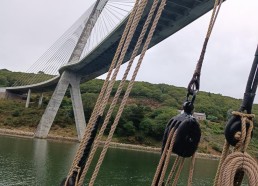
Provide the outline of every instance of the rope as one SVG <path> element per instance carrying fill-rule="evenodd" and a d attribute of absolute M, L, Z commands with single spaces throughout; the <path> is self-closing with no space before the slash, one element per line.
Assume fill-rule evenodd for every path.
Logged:
<path fill-rule="evenodd" d="M 145 54 L 147 50 L 155 30 L 159 19 L 164 8 L 166 0 L 162 0 L 160 4 L 157 12 L 150 30 L 145 43 L 142 50 L 141 54 L 135 69 L 124 96 L 122 102 L 120 106 L 113 124 L 110 131 L 107 139 L 104 146 L 97 164 L 95 168 L 94 172 L 90 181 L 89 185 L 93 185 L 97 176 L 99 169 L 102 163 L 110 143 L 114 132 L 115 130 L 124 108 L 127 100 L 129 96 L 130 92 L 132 88 L 136 77 L 139 70 Z M 154 11 L 150 11 L 149 14 L 151 17 L 153 13 L 154 15 Z M 145 25 L 148 26 L 149 22 Z M 157 1 L 159 0 L 155 0 Z"/>
<path fill-rule="evenodd" d="M 139 0 L 137 0 L 131 14 L 130 15 L 127 24 L 120 41 L 118 47 L 111 64 L 105 81 L 102 87 L 101 91 L 97 100 L 90 119 L 86 128 L 85 133 L 78 149 L 72 165 L 67 178 L 70 176 L 77 165 L 82 156 L 85 147 L 90 137 L 90 133 L 94 125 L 94 124 L 97 120 L 98 115 L 101 114 L 99 111 L 102 106 L 103 97 L 108 85 L 111 75 L 121 51 L 126 38 L 133 20 L 135 16 L 136 11 L 138 7 L 138 4 Z M 90 158 L 89 158 L 84 169 L 85 170 L 87 171 L 89 165 L 87 165 Z"/>
<path fill-rule="evenodd" d="M 161 171 L 164 163 L 165 158 L 166 158 L 168 147 L 172 144 L 172 138 L 174 134 L 175 130 L 175 128 L 172 128 L 168 136 L 168 138 L 163 151 L 158 165 L 153 179 L 152 184 L 151 186 L 156 186 L 156 185 L 159 180 L 158 180 L 160 176 Z M 170 141 L 171 143 L 169 143 Z"/>
<path fill-rule="evenodd" d="M 169 185 L 174 174 L 178 165 L 179 161 L 181 161 L 180 157 L 178 156 L 177 156 L 175 161 L 173 165 L 171 170 L 167 179 L 167 181 L 165 185 Z"/>
<path fill-rule="evenodd" d="M 251 135 L 253 128 L 253 122 L 254 114 L 247 114 L 240 112 L 235 111 L 231 113 L 237 116 L 241 116 L 241 132 L 234 136 L 239 140 L 234 149 L 233 153 L 229 154 L 229 148 L 230 146 L 227 140 L 224 145 L 222 154 L 221 159 L 219 164 L 214 182 L 214 186 L 219 186 L 224 185 L 228 186 L 235 185 L 233 186 L 241 185 L 242 180 L 245 172 L 248 178 L 250 186 L 257 186 L 258 180 L 258 167 L 257 163 L 250 155 L 245 152 L 246 151 L 251 139 Z M 249 127 L 246 133 L 246 126 L 249 122 Z"/>
<path fill-rule="evenodd" d="M 200 78 L 201 70 L 204 59 L 205 54 L 208 42 L 213 28 L 217 18 L 223 0 L 216 0 L 214 4 L 213 12 L 212 13 L 209 24 L 205 39 L 203 45 L 201 53 L 192 78 L 188 85 L 188 93 L 191 95 L 195 94 L 198 90 L 199 92 L 200 84 Z"/>
<path fill-rule="evenodd" d="M 107 105 L 108 99 L 112 90 L 112 88 L 115 82 L 115 79 L 117 75 L 119 68 L 121 65 L 127 49 L 135 31 L 141 16 L 144 8 L 146 4 L 143 2 L 141 2 L 135 14 L 134 19 L 132 16 L 132 20 L 131 27 L 124 45 L 124 47 L 120 55 L 119 61 L 118 62 L 117 67 L 114 72 L 110 83 L 107 88 L 106 94 L 103 100 L 102 99 L 103 104 L 99 111 L 102 115 L 103 114 L 106 103 Z M 98 146 L 100 140 L 105 130 L 108 123 L 108 117 L 109 119 L 112 113 L 109 112 L 106 117 L 104 122 L 101 128 L 97 138 L 94 143 L 93 147 L 88 160 L 84 169 L 82 175 L 85 175 L 88 170 Z M 111 105 L 110 108 L 111 110 L 111 106 L 114 107 L 114 105 Z"/>
<path fill-rule="evenodd" d="M 193 176 L 194 168 L 196 157 L 196 153 L 192 156 L 191 161 L 189 172 L 188 182 L 188 186 L 191 186 L 192 184 L 192 180 Z"/>
<path fill-rule="evenodd" d="M 257 186 L 258 180 L 258 167 L 256 162 L 249 154 L 240 152 L 234 152 L 228 156 L 222 165 L 221 170 L 220 177 L 221 177 L 218 183 L 218 185 L 223 185 L 228 186 L 233 185 L 234 181 L 234 178 L 237 170 L 243 170 L 246 174 L 248 178 L 250 186 Z"/>
<path fill-rule="evenodd" d="M 163 185 L 166 172 L 171 156 L 174 143 L 176 138 L 177 132 L 178 131 L 174 129 L 176 128 L 172 128 L 170 132 L 166 143 L 156 171 L 152 182 L 152 186 L 161 186 Z M 170 172 L 165 185 L 167 186 L 170 185 L 171 180 L 175 172 L 176 172 L 176 174 L 174 178 L 172 186 L 176 186 L 178 182 L 184 163 L 185 158 L 178 156 L 177 156 Z M 191 186 L 194 167 L 195 161 L 195 153 L 192 157 L 192 159 L 189 171 L 188 186 Z"/>
<path fill-rule="evenodd" d="M 205 53 L 210 36 L 218 15 L 223 0 L 216 0 L 214 4 L 213 12 L 212 13 L 207 32 L 200 56 L 200 57 L 196 66 L 196 68 L 192 78 L 188 86 L 188 96 L 191 95 L 195 95 L 199 89 L 199 87 L 200 75 Z M 169 160 L 171 155 L 176 133 L 173 128 L 170 132 L 164 149 L 158 165 L 152 182 L 152 186 L 156 186 L 156 185 L 160 186 L 164 183 L 163 182 L 166 172 Z M 189 173 L 188 186 L 192 185 L 192 178 L 194 169 L 195 157 L 195 153 L 192 157 Z M 176 168 L 179 160 L 177 158 L 167 179 L 166 185 L 170 184 L 170 181 L 172 178 Z M 177 184 L 183 165 L 183 163 L 184 159 L 183 159 L 179 166 L 177 173 L 174 179 L 173 186 Z M 193 103 L 194 99 L 194 97 L 192 101 Z M 169 150 L 167 150 L 168 148 L 169 146 Z"/>
<path fill-rule="evenodd" d="M 158 186 L 161 186 L 163 182 L 166 172 L 171 156 L 174 143 L 176 138 L 177 130 L 176 130 L 172 138 L 168 151 L 166 155 L 166 160 L 165 158 L 164 167 L 163 165 L 162 170 L 160 178 L 158 184 Z"/>
<path fill-rule="evenodd" d="M 183 168 L 185 158 L 182 158 L 182 159 L 179 166 L 178 170 L 175 176 L 174 181 L 172 185 L 172 186 L 176 186 L 178 182 L 181 172 Z"/>

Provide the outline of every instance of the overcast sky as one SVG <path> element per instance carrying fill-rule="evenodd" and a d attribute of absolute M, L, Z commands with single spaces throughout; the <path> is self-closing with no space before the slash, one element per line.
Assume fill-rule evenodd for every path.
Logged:
<path fill-rule="evenodd" d="M 14 71 L 26 71 L 84 12 L 94 1 L 89 0 L 0 0 L 0 69 L 5 68 Z M 245 88 L 246 83 L 258 41 L 258 0 L 227 0 L 223 5 L 219 16 L 213 31 L 207 50 L 202 71 L 201 80 L 201 90 L 214 93 L 218 93 L 237 98 L 242 98 Z M 137 78 L 138 81 L 145 81 L 153 83 L 164 83 L 182 87 L 186 87 L 191 78 L 200 53 L 205 34 L 207 29 L 210 13 L 205 15 L 154 47 L 147 52 L 142 66 Z M 254 101 L 258 104 L 258 98 Z"/>

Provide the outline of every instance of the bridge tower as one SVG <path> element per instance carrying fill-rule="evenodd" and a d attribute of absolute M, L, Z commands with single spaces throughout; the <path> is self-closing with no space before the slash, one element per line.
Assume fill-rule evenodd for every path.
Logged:
<path fill-rule="evenodd" d="M 60 79 L 51 98 L 45 111 L 39 123 L 35 133 L 34 137 L 39 138 L 46 138 L 52 125 L 58 110 L 60 106 L 68 87 L 70 87 L 70 91 L 73 108 L 75 120 L 76 127 L 78 136 L 78 140 L 82 139 L 86 124 L 83 107 L 81 96 L 80 88 L 80 84 L 81 76 L 71 71 L 64 71 L 61 75 Z M 95 4 L 91 13 L 86 21 L 84 28 L 73 51 L 68 63 L 75 63 L 79 61 L 84 48 L 90 35 L 95 24 L 97 20 L 105 6 L 108 0 L 97 0 Z"/>

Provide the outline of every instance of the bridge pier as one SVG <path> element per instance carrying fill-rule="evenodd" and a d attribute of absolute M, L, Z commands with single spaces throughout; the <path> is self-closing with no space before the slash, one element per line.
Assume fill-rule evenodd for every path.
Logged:
<path fill-rule="evenodd" d="M 7 95 L 6 96 L 7 93 L 5 88 L 0 88 L 0 99 L 6 99 Z"/>
<path fill-rule="evenodd" d="M 80 86 L 80 81 L 81 77 L 71 72 L 65 71 L 62 75 L 52 96 L 44 113 L 36 130 L 34 137 L 39 138 L 46 138 L 52 125 L 58 110 L 64 97 L 64 96 L 69 85 L 71 85 L 70 88 L 74 114 L 78 137 L 79 140 L 81 140 L 86 126 L 85 118 L 83 110 L 82 100 L 81 99 Z"/>
<path fill-rule="evenodd" d="M 39 109 L 42 105 L 43 99 L 43 93 L 42 93 L 39 99 L 38 105 Z"/>
<path fill-rule="evenodd" d="M 26 103 L 25 108 L 28 108 L 29 106 L 31 95 L 31 89 L 29 89 L 27 95 Z"/>

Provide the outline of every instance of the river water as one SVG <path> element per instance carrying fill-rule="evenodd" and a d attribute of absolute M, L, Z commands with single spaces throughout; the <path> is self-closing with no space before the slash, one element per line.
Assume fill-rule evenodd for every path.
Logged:
<path fill-rule="evenodd" d="M 65 177 L 71 165 L 75 153 L 78 146 L 78 144 L 74 143 L 51 141 L 40 139 L 32 139 L 4 136 L 0 136 L 0 186 L 56 186 L 60 185 L 61 180 Z M 156 153 L 151 153 L 120 149 L 110 148 L 103 163 L 96 181 L 95 185 L 102 186 L 146 186 L 150 185 L 160 156 Z M 208 186 L 212 185 L 213 179 L 216 172 L 218 161 L 212 160 L 197 159 L 196 164 L 193 181 L 193 186 Z M 187 161 L 180 178 L 178 186 L 185 186 L 187 181 L 189 160 Z"/>

